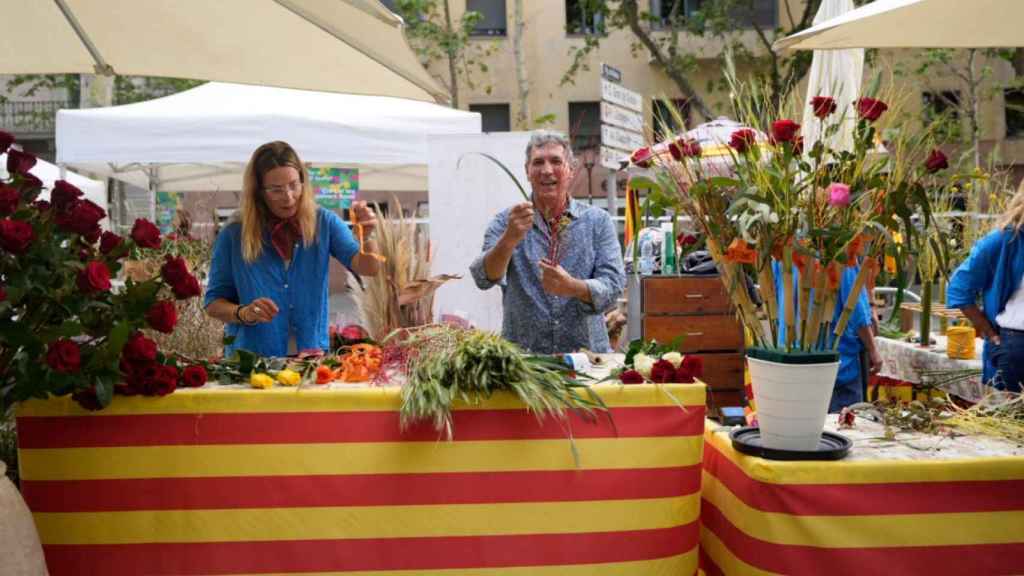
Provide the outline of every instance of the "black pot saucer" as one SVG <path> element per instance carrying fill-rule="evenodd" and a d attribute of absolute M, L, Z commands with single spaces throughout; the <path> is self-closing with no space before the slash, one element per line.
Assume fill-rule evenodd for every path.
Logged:
<path fill-rule="evenodd" d="M 823 431 L 818 446 L 815 450 L 791 450 L 762 447 L 759 428 L 747 426 L 730 431 L 730 438 L 734 449 L 742 453 L 767 459 L 792 461 L 799 460 L 839 460 L 846 456 L 854 443 L 849 438 L 830 431 Z"/>

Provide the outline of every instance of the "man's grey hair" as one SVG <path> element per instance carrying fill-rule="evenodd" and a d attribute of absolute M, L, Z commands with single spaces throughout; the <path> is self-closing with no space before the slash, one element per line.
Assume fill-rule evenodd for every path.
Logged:
<path fill-rule="evenodd" d="M 529 164 L 533 149 L 552 143 L 561 145 L 565 151 L 565 159 L 567 164 L 572 165 L 574 160 L 573 151 L 569 139 L 561 132 L 549 130 L 536 130 L 531 133 L 529 142 L 526 148 L 526 163 Z"/>

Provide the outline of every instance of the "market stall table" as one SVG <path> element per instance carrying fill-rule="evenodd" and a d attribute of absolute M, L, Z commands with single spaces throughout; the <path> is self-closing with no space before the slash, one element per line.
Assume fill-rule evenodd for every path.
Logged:
<path fill-rule="evenodd" d="M 899 434 L 895 441 L 884 441 L 882 425 L 858 418 L 856 429 L 838 431 L 854 441 L 851 453 L 841 461 L 772 461 L 741 454 L 732 449 L 728 430 L 709 422 L 706 427 L 701 512 L 701 565 L 707 574 L 775 574 L 836 576 L 882 574 L 903 575 L 1024 574 L 1024 446 L 992 438 Z"/>
<path fill-rule="evenodd" d="M 454 442 L 445 441 L 428 425 L 399 431 L 399 388 L 277 388 L 266 390 L 214 387 L 180 390 L 163 398 L 119 397 L 104 412 L 88 413 L 66 397 L 22 404 L 17 416 L 23 494 L 35 517 L 51 575 L 323 573 L 424 574 L 693 574 L 697 567 L 700 475 L 705 389 L 699 385 L 601 385 L 594 387 L 611 409 L 614 425 L 604 416 L 591 423 L 575 416 L 568 423 L 549 418 L 540 421 L 511 396 L 496 395 L 480 405 L 458 407 L 454 414 Z"/>
<path fill-rule="evenodd" d="M 985 393 L 987 388 L 981 384 L 982 354 L 983 341 L 979 338 L 975 339 L 976 348 L 974 360 L 950 359 L 947 354 L 947 337 L 942 335 L 935 335 L 936 344 L 924 349 L 915 343 L 875 336 L 875 343 L 883 362 L 881 370 L 870 386 L 868 398 L 876 398 L 895 397 L 906 402 L 916 397 L 915 393 L 922 383 L 921 372 L 933 370 L 978 370 L 978 375 L 943 386 L 943 391 L 950 393 L 972 402 L 977 402 Z"/>

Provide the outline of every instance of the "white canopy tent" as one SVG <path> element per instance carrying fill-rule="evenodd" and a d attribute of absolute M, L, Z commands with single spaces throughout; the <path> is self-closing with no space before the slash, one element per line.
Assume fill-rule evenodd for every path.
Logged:
<path fill-rule="evenodd" d="M 1024 38 L 1020 26 L 1024 16 L 1024 0 L 877 0 L 871 3 L 797 33 L 776 41 L 772 47 L 776 51 L 858 48 L 903 48 L 926 47 L 973 48 L 1023 46 Z"/>
<path fill-rule="evenodd" d="M 425 190 L 425 166 L 428 162 L 427 135 L 481 133 L 481 115 L 420 101 L 395 98 L 339 94 L 221 83 L 209 83 L 181 93 L 141 103 L 106 108 L 58 111 L 56 128 L 57 162 L 90 173 L 113 177 L 151 190 L 186 191 L 239 190 L 241 173 L 253 150 L 266 141 L 283 140 L 292 144 L 306 163 L 360 166 L 361 189 L 404 190 L 409 177 L 418 182 L 418 189 Z"/>
<path fill-rule="evenodd" d="M 104 209 L 108 211 L 108 202 L 106 186 L 105 182 L 93 180 L 67 170 L 62 176 L 60 167 L 39 159 L 30 172 L 42 181 L 45 190 L 40 194 L 39 199 L 48 200 L 55 181 L 63 179 L 81 190 L 84 198 L 91 201 Z M 0 177 L 5 178 L 9 176 L 6 170 L 7 154 L 0 154 Z M 104 230 L 108 229 L 109 219 L 105 218 L 99 223 Z"/>

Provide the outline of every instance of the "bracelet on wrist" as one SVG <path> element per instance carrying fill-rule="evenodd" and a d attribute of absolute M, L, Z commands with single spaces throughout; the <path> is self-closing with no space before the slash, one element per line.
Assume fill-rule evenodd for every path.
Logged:
<path fill-rule="evenodd" d="M 255 323 L 246 322 L 241 316 L 241 311 L 246 305 L 238 305 L 234 312 L 234 317 L 238 323 L 247 326 L 251 326 L 255 324 Z"/>

